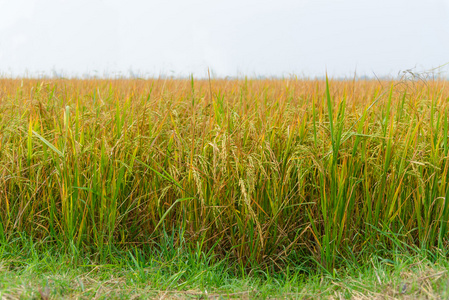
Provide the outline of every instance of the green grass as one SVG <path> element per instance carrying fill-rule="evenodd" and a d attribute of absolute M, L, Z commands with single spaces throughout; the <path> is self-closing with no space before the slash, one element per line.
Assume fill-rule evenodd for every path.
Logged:
<path fill-rule="evenodd" d="M 449 296 L 449 263 L 444 255 L 431 255 L 421 252 L 408 252 L 405 248 L 395 253 L 391 252 L 385 257 L 379 256 L 374 247 L 369 260 L 362 264 L 355 265 L 349 264 L 339 271 L 332 274 L 307 274 L 303 265 L 293 262 L 285 270 L 274 272 L 267 269 L 254 268 L 249 273 L 241 270 L 239 266 L 226 259 L 219 259 L 191 249 L 186 249 L 184 245 L 173 246 L 173 237 L 166 236 L 164 245 L 147 249 L 114 252 L 114 259 L 107 263 L 99 263 L 94 257 L 79 253 L 75 256 L 68 249 L 50 248 L 45 242 L 33 243 L 31 239 L 22 236 L 18 236 L 0 247 L 0 298 L 5 299 L 159 299 L 269 299 L 374 299 L 420 299 L 445 298 Z"/>

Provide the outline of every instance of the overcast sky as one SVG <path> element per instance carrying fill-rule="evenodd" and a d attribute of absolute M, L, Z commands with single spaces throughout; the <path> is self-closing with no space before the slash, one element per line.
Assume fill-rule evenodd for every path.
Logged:
<path fill-rule="evenodd" d="M 434 68 L 449 62 L 449 0 L 296 0 L 256 1 L 234 0 L 219 1 L 167 0 L 0 0 L 0 73 L 7 76 L 63 74 L 67 76 L 131 74 L 150 76 L 205 76 L 209 67 L 215 77 L 234 76 L 284 76 L 297 75 L 301 77 L 323 76 L 327 70 L 330 76 L 351 77 L 356 71 L 358 75 L 396 76 L 400 71 L 413 68 L 418 71 Z M 448 67 L 441 68 L 447 76 Z"/>

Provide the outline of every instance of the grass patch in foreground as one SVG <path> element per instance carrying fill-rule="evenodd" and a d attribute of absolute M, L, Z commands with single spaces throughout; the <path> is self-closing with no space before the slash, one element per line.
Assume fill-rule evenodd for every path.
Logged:
<path fill-rule="evenodd" d="M 375 253 L 363 266 L 348 263 L 346 267 L 330 273 L 305 274 L 303 265 L 290 264 L 289 268 L 276 272 L 255 267 L 248 272 L 240 271 L 240 267 L 224 259 L 218 260 L 201 252 L 195 253 L 183 247 L 173 248 L 169 240 L 157 250 L 139 251 L 117 251 L 109 262 L 100 263 L 93 257 L 69 254 L 70 250 L 58 247 L 49 248 L 47 243 L 35 243 L 21 236 L 13 242 L 0 246 L 0 298 L 5 299 L 149 299 L 261 299 L 272 298 L 305 299 L 329 298 L 340 299 L 414 299 L 447 298 L 449 294 L 449 261 L 442 256 L 418 251 L 410 252 L 384 253 L 382 257 Z"/>

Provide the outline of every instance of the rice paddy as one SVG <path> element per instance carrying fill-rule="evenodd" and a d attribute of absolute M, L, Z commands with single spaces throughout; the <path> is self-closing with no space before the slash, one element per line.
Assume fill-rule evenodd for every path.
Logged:
<path fill-rule="evenodd" d="M 63 245 L 75 252 L 94 254 L 105 261 L 117 249 L 128 251 L 160 244 L 169 235 L 175 246 L 182 240 L 193 251 L 230 259 L 248 271 L 254 266 L 283 270 L 292 263 L 303 264 L 305 270 L 331 273 L 348 263 L 365 263 L 373 250 L 392 254 L 396 249 L 421 250 L 431 253 L 446 253 L 449 235 L 448 119 L 449 90 L 445 81 L 305 80 L 292 79 L 264 80 L 190 80 L 173 79 L 133 80 L 0 79 L 0 240 L 4 242 L 18 234 L 52 245 Z"/>

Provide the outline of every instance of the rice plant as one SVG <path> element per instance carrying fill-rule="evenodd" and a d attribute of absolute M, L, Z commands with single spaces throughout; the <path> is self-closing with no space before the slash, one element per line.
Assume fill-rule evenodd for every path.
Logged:
<path fill-rule="evenodd" d="M 399 245 L 433 251 L 447 247 L 449 210 L 448 206 L 448 90 L 444 81 L 352 81 L 283 79 L 279 80 L 191 80 L 64 80 L 2 79 L 0 86 L 0 239 L 4 240 L 18 232 L 27 234 L 34 239 L 67 245 L 74 249 L 107 255 L 114 248 L 129 249 L 158 242 L 167 234 L 183 239 L 194 249 L 230 257 L 244 266 L 255 264 L 282 267 L 293 254 L 330 272 L 346 260 L 363 260 L 368 257 L 367 246 L 393 248 Z"/>

